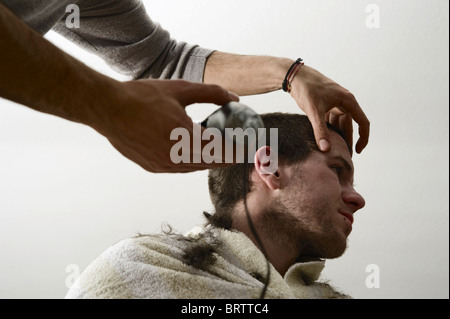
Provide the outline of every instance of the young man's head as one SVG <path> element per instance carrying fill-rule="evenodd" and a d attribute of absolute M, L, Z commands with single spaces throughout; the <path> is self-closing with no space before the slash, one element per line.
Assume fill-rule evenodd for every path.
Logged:
<path fill-rule="evenodd" d="M 209 170 L 209 189 L 216 213 L 209 217 L 211 223 L 217 226 L 242 231 L 257 244 L 248 224 L 243 200 L 246 193 L 248 209 L 253 223 L 272 264 L 282 275 L 293 263 L 303 257 L 335 258 L 341 256 L 346 248 L 347 238 L 351 231 L 354 213 L 365 205 L 364 198 L 353 189 L 353 167 L 351 157 L 351 149 L 337 129 L 330 126 L 332 149 L 326 153 L 322 153 L 317 148 L 311 124 L 306 116 L 294 114 L 271 113 L 262 116 L 267 132 L 272 128 L 278 128 L 278 170 L 274 173 L 267 173 L 265 166 L 269 145 L 260 149 L 256 153 L 254 163 L 239 164 L 224 168 Z M 243 178 L 248 178 L 247 191 L 243 189 Z M 248 165 L 248 176 L 245 176 L 244 165 Z"/>

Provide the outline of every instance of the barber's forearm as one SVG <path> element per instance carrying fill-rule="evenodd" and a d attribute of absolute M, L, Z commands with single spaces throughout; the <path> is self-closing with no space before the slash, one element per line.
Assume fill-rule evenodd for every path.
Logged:
<path fill-rule="evenodd" d="M 60 50 L 29 27 L 0 3 L 0 51 L 2 55 L 0 62 L 0 96 L 7 99 L 27 106 L 36 110 L 54 115 L 73 121 L 91 125 L 93 120 L 99 112 L 95 107 L 102 94 L 106 94 L 105 89 L 114 85 L 115 81 L 89 68 L 82 63 Z"/>
<path fill-rule="evenodd" d="M 281 58 L 265 56 L 250 56 L 230 54 L 216 51 L 208 59 L 205 70 L 204 79 L 204 83 L 211 84 L 217 84 L 225 88 L 242 96 L 272 92 L 281 89 L 283 81 L 289 68 L 295 62 L 287 58 Z"/>

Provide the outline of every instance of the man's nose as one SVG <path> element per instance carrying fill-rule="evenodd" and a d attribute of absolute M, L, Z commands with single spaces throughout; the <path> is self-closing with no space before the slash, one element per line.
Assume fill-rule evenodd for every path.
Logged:
<path fill-rule="evenodd" d="M 343 199 L 349 208 L 351 208 L 353 213 L 354 213 L 358 210 L 363 208 L 366 204 L 364 199 L 362 195 L 357 192 L 353 187 L 350 187 L 350 188 L 343 191 Z"/>

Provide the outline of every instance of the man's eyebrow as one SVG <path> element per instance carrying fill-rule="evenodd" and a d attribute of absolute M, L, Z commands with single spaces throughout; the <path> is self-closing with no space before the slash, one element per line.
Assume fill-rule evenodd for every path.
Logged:
<path fill-rule="evenodd" d="M 339 160 L 343 164 L 345 168 L 349 173 L 353 173 L 353 168 L 351 164 L 341 156 L 334 156 L 333 159 Z"/>

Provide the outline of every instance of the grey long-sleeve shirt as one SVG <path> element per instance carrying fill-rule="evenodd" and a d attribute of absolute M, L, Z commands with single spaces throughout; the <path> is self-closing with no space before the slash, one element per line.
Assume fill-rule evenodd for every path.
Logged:
<path fill-rule="evenodd" d="M 52 29 L 87 50 L 101 57 L 116 71 L 135 79 L 144 78 L 179 79 L 195 82 L 202 82 L 204 70 L 207 58 L 214 51 L 178 41 L 170 38 L 170 34 L 159 25 L 150 19 L 143 4 L 140 0 L 0 0 L 7 7 L 31 27 L 41 34 L 45 34 Z M 71 4 L 77 4 L 80 10 L 80 28 L 70 28 L 66 27 L 67 7 Z"/>

